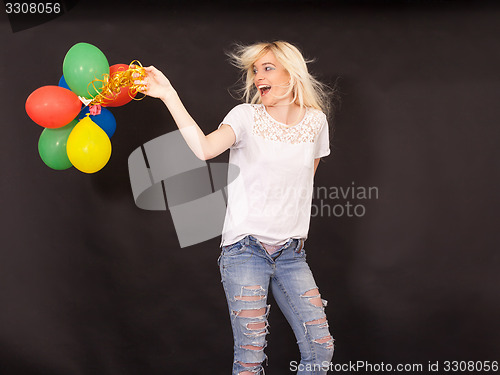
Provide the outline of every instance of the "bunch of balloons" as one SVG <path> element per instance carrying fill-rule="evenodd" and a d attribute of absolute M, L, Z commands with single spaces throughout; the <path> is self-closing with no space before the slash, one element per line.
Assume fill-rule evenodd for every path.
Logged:
<path fill-rule="evenodd" d="M 41 158 L 46 165 L 55 170 L 64 170 L 73 166 L 84 173 L 94 173 L 102 169 L 111 158 L 111 138 L 116 129 L 116 121 L 112 113 L 104 107 L 116 107 L 124 105 L 134 99 L 140 88 L 133 84 L 132 74 L 138 71 L 140 77 L 144 77 L 144 70 L 136 65 L 116 64 L 110 67 L 106 56 L 96 47 L 87 43 L 77 43 L 67 51 L 63 64 L 63 74 L 57 86 L 53 85 L 40 87 L 29 95 L 26 101 L 26 112 L 33 121 L 44 128 L 39 138 L 38 149 Z"/>

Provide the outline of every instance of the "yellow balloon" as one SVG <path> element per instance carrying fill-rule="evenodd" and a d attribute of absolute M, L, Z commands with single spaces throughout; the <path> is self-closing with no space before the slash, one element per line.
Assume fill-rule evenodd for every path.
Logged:
<path fill-rule="evenodd" d="M 67 141 L 67 151 L 68 157 L 75 168 L 85 173 L 94 173 L 100 170 L 106 165 L 110 158 L 111 154 L 111 143 L 109 138 L 103 130 L 87 116 L 79 121 L 70 134 Z"/>

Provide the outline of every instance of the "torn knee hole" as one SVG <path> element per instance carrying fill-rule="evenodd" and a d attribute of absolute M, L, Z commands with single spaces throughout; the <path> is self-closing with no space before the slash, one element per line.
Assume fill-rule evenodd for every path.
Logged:
<path fill-rule="evenodd" d="M 326 336 L 322 338 L 314 340 L 314 342 L 321 344 L 322 344 L 332 341 L 332 337 L 333 336 L 330 335 Z"/>
<path fill-rule="evenodd" d="M 323 306 L 323 302 L 322 302 L 320 293 L 319 292 L 318 288 L 314 288 L 314 289 L 309 290 L 302 295 L 302 297 L 304 297 L 308 298 L 310 303 L 314 305 L 314 306 L 321 307 Z"/>
<path fill-rule="evenodd" d="M 236 301 L 237 300 L 248 301 L 256 301 L 265 299 L 265 295 L 248 296 L 244 296 L 238 295 L 240 296 L 235 296 Z"/>
<path fill-rule="evenodd" d="M 317 297 L 311 298 L 310 297 L 309 302 L 315 306 L 320 307 L 322 307 L 323 306 L 321 298 L 319 296 Z"/>
<path fill-rule="evenodd" d="M 306 322 L 307 325 L 314 325 L 319 324 L 326 323 L 327 319 L 326 320 L 326 315 L 325 317 L 318 319 Z"/>
<path fill-rule="evenodd" d="M 266 322 L 261 322 L 257 323 L 249 323 L 247 324 L 247 328 L 250 330 L 261 330 L 266 328 Z"/>
<path fill-rule="evenodd" d="M 264 348 L 263 346 L 249 345 L 244 345 L 240 347 L 244 349 L 252 350 L 256 351 L 263 350 Z"/>
<path fill-rule="evenodd" d="M 264 306 L 263 308 L 255 309 L 246 309 L 238 311 L 233 311 L 233 312 L 236 316 L 243 317 L 250 317 L 248 318 L 255 317 L 259 317 L 264 316 L 266 312 L 266 308 Z"/>
<path fill-rule="evenodd" d="M 320 294 L 318 288 L 314 288 L 314 289 L 309 290 L 305 292 L 302 296 L 304 297 L 308 297 L 317 296 L 319 297 Z"/>
<path fill-rule="evenodd" d="M 247 363 L 239 361 L 238 361 L 242 366 L 247 367 L 255 367 L 261 364 L 259 363 Z"/>

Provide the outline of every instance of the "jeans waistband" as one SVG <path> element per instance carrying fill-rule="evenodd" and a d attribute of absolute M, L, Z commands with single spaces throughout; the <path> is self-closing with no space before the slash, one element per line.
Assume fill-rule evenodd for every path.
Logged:
<path fill-rule="evenodd" d="M 302 240 L 302 239 L 293 238 L 289 238 L 285 244 L 283 244 L 281 248 L 284 249 L 289 247 L 293 247 L 295 248 L 301 244 Z M 245 236 L 242 240 L 245 245 L 254 244 L 258 244 L 262 246 L 262 244 L 258 239 L 251 235 Z"/>

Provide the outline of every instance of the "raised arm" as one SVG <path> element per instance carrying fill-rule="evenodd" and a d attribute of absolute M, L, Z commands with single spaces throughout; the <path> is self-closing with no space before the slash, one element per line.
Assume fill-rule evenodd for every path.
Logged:
<path fill-rule="evenodd" d="M 162 72 L 152 66 L 145 68 L 147 75 L 143 81 L 136 81 L 137 84 L 143 84 L 144 88 L 143 92 L 149 96 L 161 99 L 167 107 L 185 140 L 189 147 L 200 160 L 207 160 L 216 157 L 233 145 L 236 139 L 233 129 L 228 125 L 224 124 L 214 131 L 207 135 L 205 135 L 198 125 L 190 115 L 184 106 L 175 90 L 170 82 Z"/>

